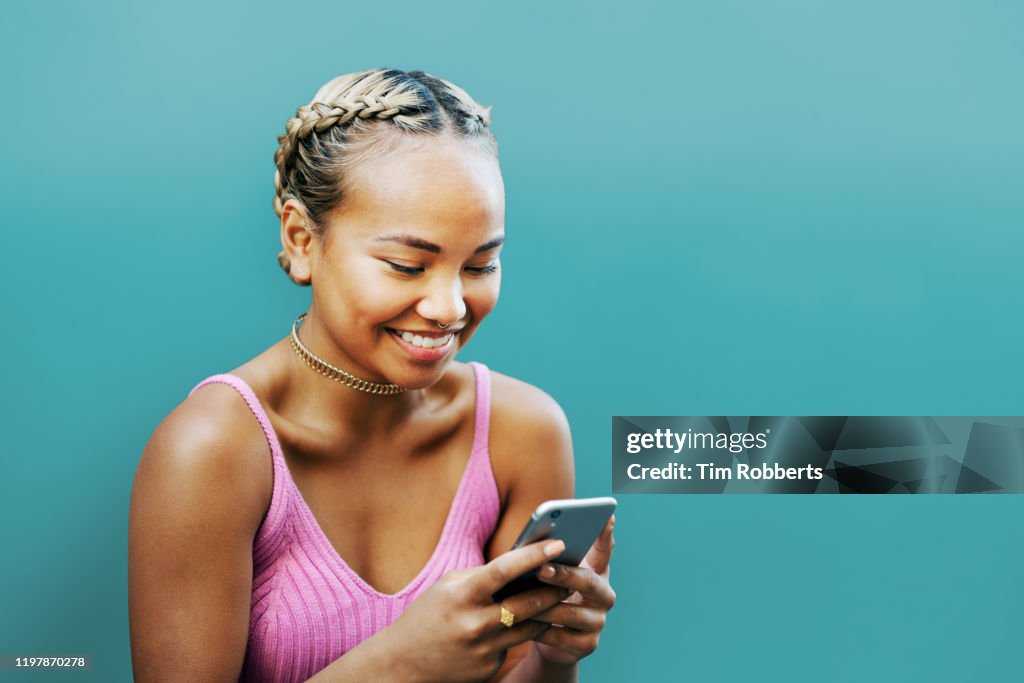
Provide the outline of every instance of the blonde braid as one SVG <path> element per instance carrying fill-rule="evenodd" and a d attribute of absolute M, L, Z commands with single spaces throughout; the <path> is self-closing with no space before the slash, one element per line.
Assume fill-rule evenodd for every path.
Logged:
<path fill-rule="evenodd" d="M 300 107 L 286 125 L 286 133 L 278 137 L 279 147 L 275 154 L 275 196 L 273 205 L 276 214 L 280 217 L 283 205 L 290 194 L 287 189 L 288 165 L 301 140 L 314 133 L 322 133 L 335 126 L 342 126 L 356 118 L 390 120 L 409 130 L 419 130 L 423 125 L 424 114 L 403 114 L 403 110 L 423 109 L 422 97 L 406 85 L 386 76 L 384 70 L 374 70 L 337 77 L 324 85 L 309 103 Z"/>

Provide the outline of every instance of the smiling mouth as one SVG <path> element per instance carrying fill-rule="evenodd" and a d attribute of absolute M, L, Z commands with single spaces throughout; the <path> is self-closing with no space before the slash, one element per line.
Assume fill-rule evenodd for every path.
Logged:
<path fill-rule="evenodd" d="M 414 330 L 406 330 L 388 327 L 383 327 L 398 343 L 415 357 L 421 360 L 435 360 L 445 356 L 455 347 L 455 339 L 468 326 L 464 323 L 444 329 Z"/>
<path fill-rule="evenodd" d="M 432 349 L 442 347 L 447 345 L 458 331 L 442 331 L 436 334 L 432 333 L 413 332 L 404 330 L 399 330 L 392 328 L 384 328 L 390 333 L 410 344 L 417 347 L 425 349 Z"/>

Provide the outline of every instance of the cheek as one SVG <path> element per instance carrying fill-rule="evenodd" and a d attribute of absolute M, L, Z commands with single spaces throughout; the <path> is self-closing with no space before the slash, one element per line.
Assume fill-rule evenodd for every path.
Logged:
<path fill-rule="evenodd" d="M 357 294 L 358 299 L 354 304 L 363 322 L 375 325 L 379 325 L 399 318 L 415 303 L 415 296 L 412 296 L 408 287 L 403 287 L 401 283 L 396 283 L 385 277 L 372 281 L 367 280 L 367 286 L 362 287 Z"/>
<path fill-rule="evenodd" d="M 499 297 L 500 289 L 500 271 L 478 282 L 466 292 L 466 302 L 474 321 L 478 323 L 495 308 Z"/>
<path fill-rule="evenodd" d="M 412 304 L 409 288 L 402 283 L 381 274 L 379 266 L 374 262 L 363 263 L 353 260 L 331 272 L 330 283 L 322 282 L 320 288 L 314 287 L 314 296 L 317 300 L 318 309 L 329 311 L 332 319 L 340 323 L 357 327 L 367 325 L 380 325 L 399 316 Z"/>

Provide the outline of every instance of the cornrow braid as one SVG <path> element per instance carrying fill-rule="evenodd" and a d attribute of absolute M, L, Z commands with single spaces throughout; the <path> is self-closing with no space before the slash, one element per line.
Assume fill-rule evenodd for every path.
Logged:
<path fill-rule="evenodd" d="M 462 89 L 452 83 L 420 71 L 406 72 L 390 69 L 375 69 L 336 77 L 322 86 L 308 104 L 301 106 L 286 124 L 284 134 L 278 137 L 279 146 L 275 154 L 274 211 L 280 218 L 286 201 L 292 197 L 302 203 L 308 215 L 308 229 L 318 235 L 322 233 L 323 217 L 342 201 L 345 178 L 350 167 L 396 143 L 391 131 L 400 131 L 406 134 L 440 134 L 447 131 L 456 136 L 478 144 L 487 152 L 497 156 L 497 144 L 490 130 L 490 108 L 479 105 Z M 277 257 L 281 266 L 290 276 L 290 265 L 283 250 Z"/>

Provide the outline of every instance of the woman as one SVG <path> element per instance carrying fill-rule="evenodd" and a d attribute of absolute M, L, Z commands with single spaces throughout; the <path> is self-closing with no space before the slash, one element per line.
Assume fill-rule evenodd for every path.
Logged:
<path fill-rule="evenodd" d="M 288 123 L 276 156 L 275 201 L 284 249 L 277 260 L 295 283 L 312 286 L 312 304 L 284 339 L 230 373 L 205 379 L 156 429 L 140 461 L 132 497 L 129 548 L 129 593 L 133 664 L 137 680 L 410 681 L 575 681 L 577 660 L 592 652 L 614 598 L 607 576 L 613 542 L 611 521 L 579 569 L 546 563 L 564 548 L 557 540 L 507 552 L 538 502 L 573 495 L 572 442 L 563 412 L 543 391 L 478 365 L 453 361 L 497 302 L 500 284 L 499 255 L 504 237 L 504 191 L 488 114 L 459 87 L 421 72 L 374 70 L 332 79 Z M 534 568 L 546 584 L 495 603 L 490 596 L 511 579 Z"/>

